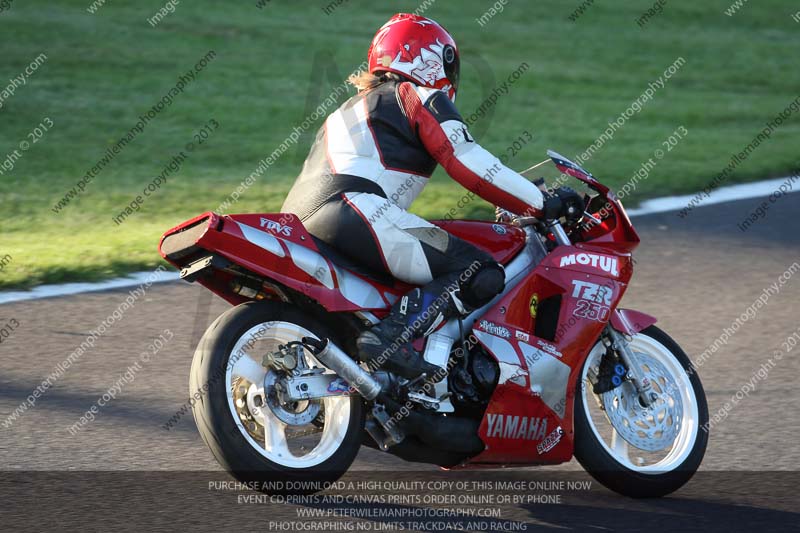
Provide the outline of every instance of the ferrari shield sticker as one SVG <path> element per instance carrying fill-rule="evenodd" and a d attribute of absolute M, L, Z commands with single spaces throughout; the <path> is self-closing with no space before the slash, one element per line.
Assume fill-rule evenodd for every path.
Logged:
<path fill-rule="evenodd" d="M 530 302 L 530 313 L 532 318 L 535 318 L 537 313 L 538 304 L 539 300 L 538 301 L 538 296 L 535 292 L 531 297 Z"/>

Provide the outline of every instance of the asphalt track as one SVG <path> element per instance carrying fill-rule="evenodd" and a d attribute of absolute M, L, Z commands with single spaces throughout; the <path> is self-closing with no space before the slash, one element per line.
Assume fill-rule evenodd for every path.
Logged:
<path fill-rule="evenodd" d="M 207 325 L 228 306 L 199 287 L 180 283 L 156 284 L 46 391 L 33 406 L 8 425 L 8 417 L 32 392 L 128 295 L 127 289 L 0 305 L 0 327 L 12 320 L 19 324 L 0 347 L 0 530 L 15 527 L 120 530 L 247 529 L 272 530 L 413 530 L 416 521 L 435 531 L 476 530 L 594 529 L 745 530 L 757 528 L 796 530 L 800 522 L 797 490 L 800 479 L 800 410 L 797 405 L 800 347 L 788 352 L 783 344 L 800 327 L 800 275 L 789 277 L 717 352 L 703 360 L 699 370 L 712 414 L 723 413 L 712 427 L 708 450 L 700 472 L 686 487 L 666 499 L 639 501 L 617 496 L 593 482 L 590 490 L 556 489 L 535 494 L 549 496 L 515 504 L 474 506 L 501 509 L 501 517 L 473 521 L 425 516 L 426 505 L 339 504 L 340 513 L 394 511 L 400 518 L 344 518 L 322 529 L 317 519 L 298 518 L 299 509 L 333 510 L 332 505 L 310 502 L 299 505 L 239 499 L 253 493 L 209 487 L 208 480 L 228 481 L 199 437 L 190 413 L 168 430 L 162 427 L 187 400 L 189 367 L 194 346 Z M 642 238 L 634 279 L 622 305 L 653 314 L 694 360 L 800 257 L 800 194 L 789 194 L 770 206 L 766 216 L 744 233 L 736 225 L 764 199 L 746 200 L 697 208 L 683 220 L 674 212 L 637 217 L 634 222 Z M 363 447 L 347 480 L 452 480 L 463 474 L 441 473 L 429 466 L 405 463 L 385 454 Z M 73 435 L 68 429 L 138 360 L 142 351 L 167 329 L 173 338 L 153 356 L 95 417 Z M 481 471 L 469 479 L 498 480 L 590 480 L 575 461 L 558 467 Z M 761 378 L 756 374 L 778 350 L 785 353 Z"/>

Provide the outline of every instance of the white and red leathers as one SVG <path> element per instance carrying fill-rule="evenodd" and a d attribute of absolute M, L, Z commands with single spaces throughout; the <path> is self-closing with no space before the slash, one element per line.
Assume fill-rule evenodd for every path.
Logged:
<path fill-rule="evenodd" d="M 328 117 L 320 131 L 301 172 L 281 210 L 297 214 L 313 235 L 371 269 L 384 272 L 405 282 L 422 285 L 443 274 L 464 270 L 475 261 L 490 262 L 488 254 L 456 238 L 407 210 L 427 183 L 437 163 L 442 165 L 450 176 L 478 196 L 504 209 L 517 214 L 542 208 L 543 198 L 538 188 L 502 163 L 474 141 L 456 108 L 445 92 L 394 79 L 388 79 L 383 84 L 355 95 Z"/>
<path fill-rule="evenodd" d="M 413 348 L 411 341 L 432 331 L 445 320 L 484 305 L 503 290 L 505 283 L 504 269 L 485 252 L 406 210 L 428 182 L 437 164 L 441 164 L 450 176 L 481 198 L 516 214 L 543 208 L 543 197 L 538 188 L 508 168 L 474 141 L 453 102 L 458 86 L 460 62 L 456 44 L 448 32 L 436 22 L 413 14 L 396 14 L 376 32 L 368 53 L 369 73 L 380 77 L 379 83 L 351 98 L 327 118 L 281 211 L 296 213 L 312 235 L 365 266 L 411 284 L 424 285 L 399 298 L 384 321 L 361 333 L 356 342 L 361 359 L 412 380 L 423 374 L 437 381 L 442 377 L 441 369 L 426 361 Z"/>

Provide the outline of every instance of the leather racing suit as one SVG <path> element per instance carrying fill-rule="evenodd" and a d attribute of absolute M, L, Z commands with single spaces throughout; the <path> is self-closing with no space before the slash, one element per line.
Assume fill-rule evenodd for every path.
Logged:
<path fill-rule="evenodd" d="M 425 362 L 410 346 L 411 341 L 435 329 L 443 321 L 484 305 L 504 289 L 505 279 L 504 269 L 485 252 L 406 210 L 427 183 L 437 164 L 441 164 L 452 178 L 480 197 L 511 213 L 538 212 L 544 207 L 542 194 L 536 186 L 506 166 L 476 143 L 447 93 L 388 76 L 384 82 L 349 99 L 326 119 L 281 210 L 297 214 L 311 234 L 361 264 L 405 282 L 422 286 L 396 301 L 388 318 L 359 337 L 358 344 L 361 358 L 411 379 L 423 372 L 431 376 L 439 368 Z"/>

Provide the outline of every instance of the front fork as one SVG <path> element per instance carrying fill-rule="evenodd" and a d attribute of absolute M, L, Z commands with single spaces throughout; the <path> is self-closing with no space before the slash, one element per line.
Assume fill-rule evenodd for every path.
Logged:
<path fill-rule="evenodd" d="M 640 400 L 643 406 L 648 407 L 655 401 L 656 395 L 653 391 L 651 382 L 644 374 L 641 368 L 637 357 L 630 348 L 629 343 L 622 334 L 612 327 L 610 323 L 606 326 L 605 334 L 611 344 L 611 347 L 621 358 L 628 370 L 628 377 L 636 389 Z"/>

